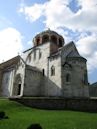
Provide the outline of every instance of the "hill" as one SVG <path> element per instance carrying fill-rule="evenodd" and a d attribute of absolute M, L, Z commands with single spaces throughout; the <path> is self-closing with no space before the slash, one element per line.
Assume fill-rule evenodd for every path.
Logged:
<path fill-rule="evenodd" d="M 9 118 L 7 119 L 0 120 L 0 129 L 27 129 L 27 127 L 31 124 L 35 123 L 39 123 L 42 127 L 44 129 L 96 129 L 97 127 L 97 113 L 91 113 L 79 112 L 69 111 L 47 110 L 43 110 L 35 109 L 27 107 L 24 106 L 16 102 L 10 101 L 6 99 L 0 99 L 0 111 L 4 111 Z"/>

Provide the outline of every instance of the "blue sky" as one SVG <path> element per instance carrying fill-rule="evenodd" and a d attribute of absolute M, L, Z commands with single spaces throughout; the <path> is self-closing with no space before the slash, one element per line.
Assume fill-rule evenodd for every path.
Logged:
<path fill-rule="evenodd" d="M 60 34 L 65 38 L 65 44 L 73 40 L 75 43 L 80 54 L 87 59 L 87 63 L 89 74 L 89 82 L 91 83 L 97 81 L 97 16 L 97 0 L 0 0 L 0 62 L 8 60 L 8 59 L 13 57 L 25 50 L 31 47 L 32 47 L 32 40 L 35 35 L 40 32 L 49 28 L 56 31 Z"/>

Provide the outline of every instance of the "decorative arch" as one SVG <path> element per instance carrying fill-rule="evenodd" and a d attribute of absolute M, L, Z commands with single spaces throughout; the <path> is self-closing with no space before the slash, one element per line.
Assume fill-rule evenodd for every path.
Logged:
<path fill-rule="evenodd" d="M 51 76 L 54 76 L 55 74 L 55 67 L 53 66 L 51 66 Z"/>
<path fill-rule="evenodd" d="M 55 43 L 56 45 L 57 43 L 57 37 L 53 35 L 51 37 L 51 42 Z"/>
<path fill-rule="evenodd" d="M 36 40 L 36 45 L 37 47 L 40 43 L 40 37 L 37 37 Z"/>
<path fill-rule="evenodd" d="M 63 45 L 62 39 L 60 37 L 59 39 L 59 47 L 62 47 Z"/>
<path fill-rule="evenodd" d="M 49 41 L 49 36 L 47 35 L 43 35 L 42 39 L 42 43 L 45 43 Z"/>
<path fill-rule="evenodd" d="M 26 62 L 31 62 L 31 53 L 29 53 L 26 59 Z"/>
<path fill-rule="evenodd" d="M 21 95 L 21 91 L 22 79 L 21 74 L 17 74 L 15 77 L 14 81 L 13 94 L 15 96 Z"/>

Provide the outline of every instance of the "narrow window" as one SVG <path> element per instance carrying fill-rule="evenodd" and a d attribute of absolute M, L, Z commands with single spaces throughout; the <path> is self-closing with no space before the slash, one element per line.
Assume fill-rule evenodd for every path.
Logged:
<path fill-rule="evenodd" d="M 42 42 L 45 43 L 49 41 L 49 36 L 48 35 L 44 35 L 42 38 Z"/>
<path fill-rule="evenodd" d="M 83 78 L 84 84 L 87 84 L 88 80 L 87 79 L 87 72 L 85 70 L 84 76 L 84 80 Z"/>
<path fill-rule="evenodd" d="M 45 73 L 45 70 L 44 69 L 42 71 L 44 77 Z"/>
<path fill-rule="evenodd" d="M 51 36 L 51 41 L 55 44 L 57 44 L 57 40 L 56 36 Z"/>
<path fill-rule="evenodd" d="M 55 74 L 55 67 L 53 65 L 51 68 L 51 76 L 54 76 Z"/>
<path fill-rule="evenodd" d="M 59 47 L 62 47 L 62 41 L 59 37 Z"/>
<path fill-rule="evenodd" d="M 36 45 L 37 47 L 40 43 L 40 38 L 39 36 L 36 40 Z"/>
<path fill-rule="evenodd" d="M 66 76 L 66 82 L 70 82 L 71 80 L 71 78 L 69 73 L 67 73 Z"/>

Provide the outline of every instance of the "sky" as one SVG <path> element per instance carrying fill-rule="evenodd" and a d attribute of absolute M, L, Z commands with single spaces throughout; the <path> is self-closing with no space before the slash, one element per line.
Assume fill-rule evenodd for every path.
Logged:
<path fill-rule="evenodd" d="M 57 32 L 63 36 L 65 40 L 65 44 L 69 43 L 70 41 L 74 41 L 75 44 L 81 56 L 85 57 L 87 59 L 87 63 L 89 82 L 93 83 L 97 81 L 97 0 L 0 0 L 0 63 L 1 63 L 11 58 L 20 54 L 25 50 L 30 48 L 33 46 L 32 41 L 33 37 L 38 33 L 43 31 L 49 28 Z"/>

